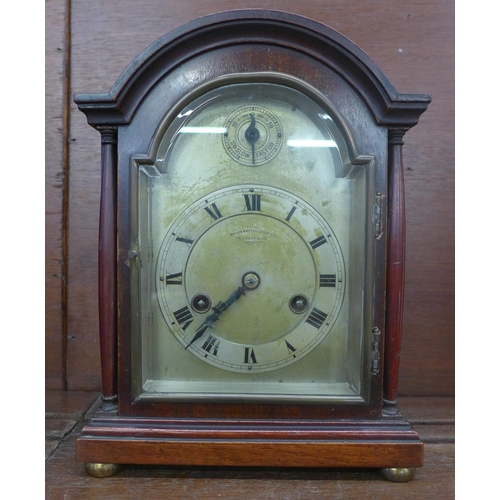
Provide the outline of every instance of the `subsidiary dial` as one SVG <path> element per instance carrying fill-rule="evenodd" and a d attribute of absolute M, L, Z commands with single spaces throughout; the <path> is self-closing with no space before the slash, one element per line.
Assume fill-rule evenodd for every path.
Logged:
<path fill-rule="evenodd" d="M 226 151 L 238 163 L 249 166 L 257 166 L 265 164 L 274 158 L 280 151 L 283 140 L 283 133 L 281 123 L 274 113 L 267 109 L 260 106 L 245 106 L 234 111 L 228 118 L 225 124 L 227 131 L 223 138 L 223 144 Z"/>

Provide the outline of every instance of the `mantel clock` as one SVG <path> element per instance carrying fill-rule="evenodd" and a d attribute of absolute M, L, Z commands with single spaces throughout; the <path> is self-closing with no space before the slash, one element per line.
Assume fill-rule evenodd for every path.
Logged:
<path fill-rule="evenodd" d="M 112 474 L 120 464 L 166 464 L 238 466 L 365 467 L 381 469 L 390 480 L 408 480 L 423 460 L 423 443 L 397 409 L 396 398 L 403 301 L 404 259 L 404 207 L 402 137 L 429 105 L 429 95 L 398 94 L 379 68 L 354 44 L 335 31 L 312 20 L 282 12 L 253 10 L 221 13 L 198 19 L 156 41 L 130 64 L 108 94 L 77 94 L 75 101 L 102 137 L 102 182 L 99 253 L 99 308 L 103 395 L 101 409 L 83 430 L 77 444 L 77 456 L 93 475 Z"/>

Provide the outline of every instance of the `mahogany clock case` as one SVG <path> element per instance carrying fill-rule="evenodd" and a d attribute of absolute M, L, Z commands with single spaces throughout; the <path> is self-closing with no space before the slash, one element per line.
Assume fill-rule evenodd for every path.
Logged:
<path fill-rule="evenodd" d="M 242 440 L 249 438 L 255 448 L 261 439 L 269 449 L 268 459 L 284 465 L 297 465 L 300 444 L 310 452 L 325 447 L 331 450 L 316 459 L 312 458 L 305 465 L 327 465 L 385 467 L 414 467 L 422 464 L 422 445 L 415 432 L 397 413 L 396 402 L 403 301 L 404 268 L 400 263 L 404 257 L 404 193 L 402 177 L 402 137 L 416 122 L 431 100 L 428 95 L 399 94 L 372 60 L 344 36 L 314 21 L 290 14 L 263 10 L 226 12 L 198 19 L 158 40 L 135 59 L 119 78 L 108 94 L 79 94 L 74 97 L 79 108 L 102 136 L 102 182 L 99 276 L 101 353 L 104 410 L 112 410 L 118 402 L 117 416 L 95 418 L 83 432 L 79 442 L 79 459 L 89 462 L 116 462 L 135 458 L 135 463 L 177 463 L 161 456 L 155 435 L 179 452 L 179 463 L 241 465 Z M 134 222 L 134 188 L 130 157 L 141 157 L 144 164 L 153 163 L 156 131 L 176 113 L 180 102 L 231 74 L 243 79 L 247 73 L 265 75 L 286 74 L 313 87 L 327 98 L 347 125 L 351 138 L 353 162 L 366 163 L 366 156 L 376 158 L 373 176 L 374 190 L 369 200 L 378 216 L 369 260 L 374 269 L 371 309 L 373 329 L 381 333 L 377 347 L 381 360 L 377 370 L 372 369 L 370 350 L 366 350 L 363 373 L 368 381 L 363 394 L 363 404 L 268 404 L 229 402 L 190 402 L 140 401 L 137 376 L 140 354 L 135 327 L 134 256 L 130 253 Z M 133 444 L 138 432 L 144 433 L 144 425 L 153 431 L 143 444 Z M 242 463 L 259 466 L 268 462 L 249 458 Z M 376 442 L 384 449 L 378 454 L 367 449 Z M 218 453 L 225 450 L 232 458 L 218 462 Z M 112 443 L 109 453 L 104 451 L 98 441 Z M 140 448 L 156 451 L 146 459 Z M 293 456 L 280 462 L 280 452 Z M 309 439 L 319 439 L 313 447 L 306 444 Z M 204 458 L 195 451 L 203 449 Z M 117 230 L 117 246 L 113 236 Z"/>

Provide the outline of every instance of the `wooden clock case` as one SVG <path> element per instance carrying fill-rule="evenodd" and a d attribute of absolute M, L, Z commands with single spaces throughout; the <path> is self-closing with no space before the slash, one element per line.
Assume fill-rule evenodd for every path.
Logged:
<path fill-rule="evenodd" d="M 102 403 L 100 411 L 83 430 L 77 444 L 77 459 L 92 465 L 97 476 L 98 464 L 156 464 L 241 466 L 360 467 L 405 469 L 423 466 L 423 445 L 417 434 L 398 412 L 396 403 L 403 305 L 405 242 L 405 223 L 402 148 L 404 133 L 414 126 L 431 101 L 429 95 L 399 94 L 374 62 L 357 46 L 337 32 L 317 22 L 288 13 L 263 10 L 242 10 L 211 15 L 194 21 L 159 39 L 131 62 L 108 94 L 76 94 L 75 101 L 90 123 L 102 136 L 102 181 L 99 238 L 99 316 L 102 375 Z M 133 392 L 133 377 L 130 234 L 133 215 L 130 208 L 130 155 L 147 152 L 153 135 L 164 115 L 184 96 L 203 83 L 227 75 L 249 72 L 281 72 L 305 81 L 331 99 L 348 122 L 356 143 L 380 152 L 376 169 L 377 237 L 375 252 L 373 327 L 377 336 L 373 352 L 380 364 L 371 374 L 366 405 L 239 404 L 235 403 L 138 403 Z M 141 120 L 142 135 L 131 137 L 126 130 L 136 120 Z"/>

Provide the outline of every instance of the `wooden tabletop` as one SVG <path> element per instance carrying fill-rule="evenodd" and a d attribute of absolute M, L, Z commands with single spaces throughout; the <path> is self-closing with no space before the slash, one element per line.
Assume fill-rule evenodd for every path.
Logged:
<path fill-rule="evenodd" d="M 400 398 L 399 405 L 402 413 L 418 432 L 425 445 L 424 466 L 418 469 L 414 479 L 408 483 L 394 483 L 384 480 L 373 470 L 249 468 L 207 468 L 126 466 L 114 477 L 99 479 L 87 475 L 84 465 L 76 461 L 75 443 L 81 428 L 97 409 L 99 394 L 92 392 L 46 391 L 46 499 L 83 500 L 87 499 L 126 500 L 167 499 L 171 500 L 184 499 L 208 500 L 217 499 L 310 499 L 375 500 L 388 498 L 410 500 L 416 499 L 449 500 L 455 498 L 455 474 L 454 417 L 455 399 L 451 397 L 414 397 Z"/>

